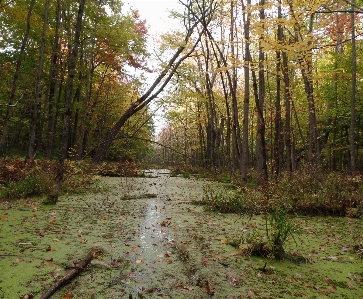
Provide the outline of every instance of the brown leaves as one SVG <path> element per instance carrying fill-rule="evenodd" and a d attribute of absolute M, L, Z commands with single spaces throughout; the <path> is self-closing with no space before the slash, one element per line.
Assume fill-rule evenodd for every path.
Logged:
<path fill-rule="evenodd" d="M 253 290 L 251 289 L 248 290 L 249 295 L 254 296 L 259 296 L 259 294 Z"/>

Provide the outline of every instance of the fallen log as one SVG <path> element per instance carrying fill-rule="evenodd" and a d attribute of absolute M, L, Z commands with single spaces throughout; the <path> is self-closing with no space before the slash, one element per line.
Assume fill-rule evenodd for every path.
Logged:
<path fill-rule="evenodd" d="M 64 276 L 59 280 L 44 293 L 40 299 L 46 299 L 50 298 L 53 294 L 63 286 L 67 284 L 74 278 L 82 272 L 82 271 L 88 264 L 92 259 L 94 255 L 95 251 L 90 251 L 84 259 L 78 263 L 76 265 L 69 273 Z"/>
<path fill-rule="evenodd" d="M 144 193 L 146 194 L 134 195 L 124 195 L 122 198 L 122 200 L 127 200 L 142 199 L 157 198 L 158 196 L 157 194 L 149 193 Z"/>

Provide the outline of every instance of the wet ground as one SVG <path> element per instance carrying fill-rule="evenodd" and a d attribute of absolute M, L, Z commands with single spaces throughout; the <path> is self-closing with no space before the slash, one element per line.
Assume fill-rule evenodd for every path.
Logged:
<path fill-rule="evenodd" d="M 286 248 L 293 256 L 300 257 L 293 260 L 275 261 L 241 255 L 238 249 L 230 245 L 229 242 L 264 226 L 263 218 L 205 212 L 202 207 L 193 205 L 191 201 L 200 199 L 203 195 L 203 187 L 211 182 L 170 176 L 168 170 L 146 171 L 146 178 L 102 178 L 108 191 L 80 196 L 63 196 L 56 206 L 48 207 L 42 205 L 39 200 L 26 200 L 13 203 L 0 203 L 0 268 L 0 298 L 22 298 L 31 292 L 36 299 L 57 280 L 68 272 L 73 264 L 85 257 L 90 250 L 96 248 L 99 254 L 79 277 L 56 293 L 52 298 L 228 298 L 292 298 L 299 297 L 322 298 L 363 298 L 363 262 L 353 250 L 353 246 L 362 236 L 363 227 L 362 220 L 345 218 L 317 217 L 301 217 L 296 220 L 302 231 L 297 244 L 289 241 Z M 266 262 L 268 271 L 261 271 Z"/>

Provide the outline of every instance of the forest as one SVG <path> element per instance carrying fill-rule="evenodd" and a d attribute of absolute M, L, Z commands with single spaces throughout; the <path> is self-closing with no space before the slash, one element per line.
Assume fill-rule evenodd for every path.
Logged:
<path fill-rule="evenodd" d="M 248 1 L 180 1 L 180 10 L 171 16 L 180 20 L 180 29 L 160 36 L 158 58 L 159 66 L 152 70 L 148 68 L 147 39 L 147 20 L 142 20 L 137 11 L 124 12 L 120 1 L 35 1 L 1 1 L 0 77 L 1 132 L 0 149 L 2 156 L 23 155 L 28 162 L 37 157 L 52 159 L 135 161 L 144 159 L 149 162 L 197 166 L 212 170 L 233 173 L 245 185 L 251 170 L 256 172 L 258 184 L 262 185 L 284 171 L 295 171 L 301 163 L 315 164 L 332 171 L 340 171 L 356 175 L 362 168 L 362 107 L 360 99 L 362 95 L 360 54 L 362 50 L 361 8 L 358 3 L 347 1 L 262 1 L 255 3 Z M 164 127 L 155 134 L 153 117 L 156 110 L 162 108 L 166 121 Z M 153 84 L 146 86 L 142 72 L 157 73 L 157 78 Z M 138 69 L 140 75 L 135 75 L 132 69 Z"/>
<path fill-rule="evenodd" d="M 293 298 L 297 297 L 330 298 L 359 298 L 362 287 L 363 218 L 363 2 L 359 0 L 258 0 L 179 0 L 179 9 L 170 12 L 169 17 L 179 22 L 179 27 L 159 36 L 150 36 L 148 21 L 135 9 L 127 9 L 121 0 L 0 0 L 0 265 L 4 270 L 0 277 L 0 298 L 54 298 L 146 298 L 154 296 L 180 298 Z M 149 47 L 151 40 L 156 44 L 154 50 Z"/>

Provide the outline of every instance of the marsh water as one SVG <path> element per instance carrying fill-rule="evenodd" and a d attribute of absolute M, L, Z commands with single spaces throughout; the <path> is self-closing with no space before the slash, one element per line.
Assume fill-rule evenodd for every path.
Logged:
<path fill-rule="evenodd" d="M 252 298 L 290 298 L 299 297 L 322 298 L 360 298 L 363 294 L 363 262 L 353 249 L 354 244 L 362 237 L 363 225 L 360 219 L 324 217 L 297 217 L 295 221 L 301 230 L 295 241 L 288 240 L 286 250 L 291 258 L 280 261 L 243 255 L 239 248 L 229 244 L 238 242 L 264 228 L 264 220 L 262 216 L 251 217 L 247 215 L 223 214 L 205 211 L 203 207 L 191 203 L 202 198 L 204 187 L 213 182 L 171 176 L 168 170 L 147 170 L 143 178 L 101 178 L 106 187 L 102 192 L 93 192 L 80 196 L 63 196 L 56 206 L 43 206 L 40 199 L 29 199 L 16 202 L 2 202 L 0 206 L 0 268 L 0 298 L 21 298 L 32 293 L 36 299 L 56 281 L 68 272 L 73 264 L 85 257 L 91 249 L 97 249 L 98 253 L 89 266 L 77 278 L 57 292 L 52 298 Z"/>

